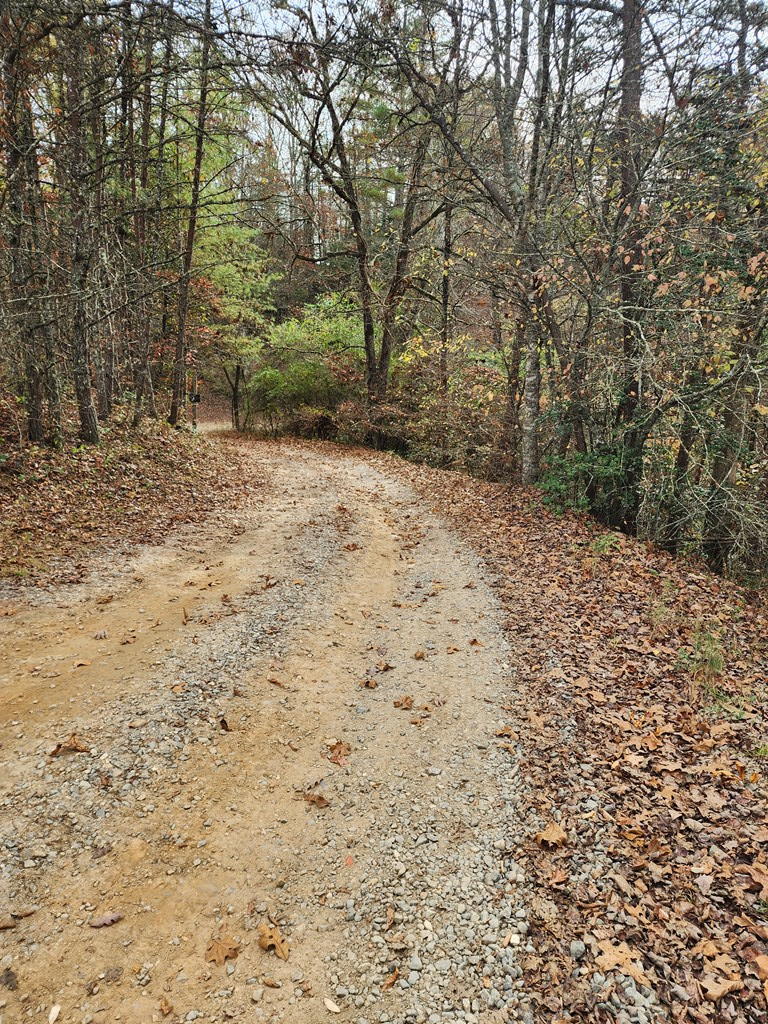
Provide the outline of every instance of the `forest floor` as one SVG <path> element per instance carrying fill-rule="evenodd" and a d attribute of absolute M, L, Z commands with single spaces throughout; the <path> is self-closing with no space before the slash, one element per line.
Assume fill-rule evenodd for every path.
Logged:
<path fill-rule="evenodd" d="M 53 558 L 35 582 L 7 582 L 0 596 L 0 1020 L 141 1024 L 151 1021 L 418 1022 L 765 1020 L 768 985 L 768 823 L 766 819 L 766 615 L 757 597 L 577 518 L 557 519 L 531 495 L 329 444 L 249 441 L 222 434 L 210 442 L 208 487 L 222 490 L 195 522 L 181 509 L 173 525 L 166 502 L 141 506 L 147 533 L 155 510 L 169 531 L 163 544 L 139 544 L 131 531 L 92 551 Z"/>

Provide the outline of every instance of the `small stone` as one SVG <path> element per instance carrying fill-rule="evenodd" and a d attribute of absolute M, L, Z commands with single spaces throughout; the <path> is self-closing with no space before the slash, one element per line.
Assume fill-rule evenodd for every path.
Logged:
<path fill-rule="evenodd" d="M 570 945 L 570 952 L 572 959 L 579 961 L 586 955 L 586 945 L 580 940 L 573 940 Z"/>

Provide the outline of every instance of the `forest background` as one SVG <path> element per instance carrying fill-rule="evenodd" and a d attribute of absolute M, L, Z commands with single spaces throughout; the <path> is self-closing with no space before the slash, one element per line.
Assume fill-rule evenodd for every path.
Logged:
<path fill-rule="evenodd" d="M 756 582 L 768 571 L 767 123 L 765 6 L 740 0 L 495 0 L 273 4 L 270 8 L 207 0 L 12 0 L 0 12 L 0 478 L 32 481 L 43 450 L 78 452 L 159 420 L 179 427 L 193 417 L 196 396 L 226 395 L 235 428 L 362 442 L 491 480 L 537 484 L 553 506 L 588 511 L 609 526 Z"/>

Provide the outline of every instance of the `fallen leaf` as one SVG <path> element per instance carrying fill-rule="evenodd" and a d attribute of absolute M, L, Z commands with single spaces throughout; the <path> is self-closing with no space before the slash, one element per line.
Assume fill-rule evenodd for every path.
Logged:
<path fill-rule="evenodd" d="M 552 820 L 545 829 L 536 834 L 536 841 L 545 846 L 559 847 L 567 841 L 567 835 L 560 825 Z"/>
<path fill-rule="evenodd" d="M 260 948 L 265 951 L 274 950 L 276 956 L 283 961 L 287 961 L 289 957 L 289 946 L 277 927 L 266 921 L 260 924 L 258 930 L 258 943 Z"/>
<path fill-rule="evenodd" d="M 413 654 L 414 659 L 419 660 L 424 660 L 426 657 L 426 653 L 424 650 L 420 649 Z"/>
<path fill-rule="evenodd" d="M 707 895 L 714 881 L 714 877 L 710 875 L 698 875 L 695 880 L 696 885 L 703 895 Z"/>
<path fill-rule="evenodd" d="M 89 922 L 90 927 L 95 928 L 109 927 L 123 919 L 122 913 L 116 912 L 108 912 Z"/>
<path fill-rule="evenodd" d="M 227 959 L 233 959 L 237 958 L 240 947 L 231 937 L 225 934 L 212 937 L 206 949 L 205 962 L 215 962 L 217 966 L 223 966 Z M 259 943 L 261 946 L 261 939 Z"/>
<path fill-rule="evenodd" d="M 371 678 L 367 678 L 359 684 L 361 688 L 375 689 L 378 685 L 378 681 Z"/>
<path fill-rule="evenodd" d="M 264 986 L 270 988 L 274 989 L 278 989 L 282 987 L 282 983 L 270 977 L 264 977 L 263 982 Z"/>
<path fill-rule="evenodd" d="M 37 908 L 33 907 L 28 909 L 11 909 L 10 913 L 12 918 L 18 919 L 22 919 L 27 918 L 31 916 L 35 913 Z"/>
<path fill-rule="evenodd" d="M 400 972 L 398 967 L 395 967 L 392 973 L 386 977 L 382 985 L 382 990 L 385 991 L 391 988 L 395 983 L 398 980 Z"/>
<path fill-rule="evenodd" d="M 315 792 L 305 792 L 303 795 L 306 802 L 318 808 L 325 808 L 331 804 L 322 794 Z"/>
<path fill-rule="evenodd" d="M 14 971 L 10 968 L 7 968 L 0 973 L 0 985 L 6 988 L 10 991 L 16 991 L 18 987 L 17 977 Z"/>
<path fill-rule="evenodd" d="M 333 1013 L 341 1013 L 341 1008 L 331 1000 L 325 996 L 324 1000 L 324 1004 L 329 1011 Z"/>
<path fill-rule="evenodd" d="M 494 734 L 497 737 L 504 737 L 517 740 L 519 735 L 511 726 L 507 725 L 497 730 Z"/>
<path fill-rule="evenodd" d="M 278 679 L 274 677 L 268 677 L 267 681 L 271 684 L 277 686 L 281 688 L 285 688 L 285 684 Z"/>
<path fill-rule="evenodd" d="M 376 671 L 380 672 L 384 672 L 389 671 L 394 669 L 394 666 L 390 663 L 384 660 L 383 660 L 376 664 Z"/>
<path fill-rule="evenodd" d="M 413 707 L 413 697 L 409 695 L 405 695 L 405 696 L 395 699 L 393 703 L 395 708 L 406 710 L 411 710 Z"/>
<path fill-rule="evenodd" d="M 395 914 L 394 907 L 390 906 L 387 908 L 386 923 L 385 930 L 389 930 L 394 922 Z"/>
<path fill-rule="evenodd" d="M 168 1016 L 173 1010 L 173 1006 L 168 1000 L 165 996 L 161 1000 L 159 1008 L 164 1016 Z"/>
<path fill-rule="evenodd" d="M 597 942 L 602 952 L 595 959 L 595 963 L 603 970 L 618 968 L 625 974 L 630 976 L 639 984 L 650 986 L 649 980 L 637 963 L 640 959 L 639 954 L 633 950 L 624 941 L 614 946 L 608 939 Z"/>
<path fill-rule="evenodd" d="M 708 1001 L 715 1002 L 719 1000 L 729 993 L 735 992 L 741 989 L 742 983 L 741 979 L 727 979 L 709 974 L 705 974 L 701 981 L 702 986 L 705 991 L 705 997 Z"/>
<path fill-rule="evenodd" d="M 446 653 L 450 655 L 451 654 L 455 653 L 460 652 L 461 648 L 457 646 L 448 646 L 446 649 Z"/>
<path fill-rule="evenodd" d="M 740 873 L 749 874 L 752 879 L 753 884 L 750 888 L 760 888 L 760 896 L 762 900 L 768 898 L 768 866 L 761 862 L 755 861 L 750 865 L 740 865 L 735 869 Z"/>
<path fill-rule="evenodd" d="M 219 725 L 224 732 L 230 732 L 231 730 L 226 718 L 223 717 L 219 719 Z"/>
<path fill-rule="evenodd" d="M 73 668 L 85 667 L 91 665 L 91 661 L 87 659 L 81 659 L 74 662 Z"/>
<path fill-rule="evenodd" d="M 180 693 L 184 691 L 187 686 L 186 682 L 181 682 L 171 687 L 171 691 L 174 693 Z"/>
<path fill-rule="evenodd" d="M 68 740 L 57 744 L 49 756 L 52 757 L 83 752 L 88 753 L 90 752 L 89 748 L 78 739 L 74 732 Z"/>
<path fill-rule="evenodd" d="M 330 748 L 330 754 L 328 760 L 340 766 L 344 766 L 348 757 L 351 753 L 351 748 L 349 744 L 344 741 L 336 741 Z"/>
<path fill-rule="evenodd" d="M 484 643 L 476 638 L 472 638 L 470 641 L 470 646 L 479 647 L 485 647 Z"/>

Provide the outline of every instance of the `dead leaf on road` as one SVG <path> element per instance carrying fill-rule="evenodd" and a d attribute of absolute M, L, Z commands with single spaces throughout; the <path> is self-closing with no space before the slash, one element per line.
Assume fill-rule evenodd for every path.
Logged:
<path fill-rule="evenodd" d="M 384 660 L 383 660 L 376 664 L 376 671 L 381 673 L 395 669 L 394 666 L 390 663 Z"/>
<path fill-rule="evenodd" d="M 258 943 L 260 948 L 265 951 L 274 950 L 276 956 L 282 960 L 287 961 L 289 957 L 289 946 L 277 927 L 272 925 L 269 922 L 265 921 L 258 926 Z"/>
<path fill-rule="evenodd" d="M 18 981 L 15 973 L 11 968 L 7 968 L 0 973 L 0 985 L 6 988 L 10 991 L 16 991 L 18 987 Z"/>
<path fill-rule="evenodd" d="M 164 1016 L 168 1016 L 173 1010 L 173 1006 L 168 1000 L 165 996 L 161 1000 L 159 1008 Z"/>
<path fill-rule="evenodd" d="M 391 988 L 395 983 L 398 979 L 400 974 L 398 966 L 394 970 L 390 975 L 388 975 L 385 979 L 382 985 L 382 990 L 385 991 Z"/>
<path fill-rule="evenodd" d="M 367 678 L 359 684 L 361 688 L 375 689 L 378 685 L 377 681 L 371 678 Z"/>
<path fill-rule="evenodd" d="M 414 659 L 419 660 L 424 660 L 426 657 L 426 653 L 424 650 L 420 649 L 413 654 Z"/>
<path fill-rule="evenodd" d="M 395 708 L 406 710 L 411 710 L 413 707 L 413 697 L 409 695 L 405 695 L 405 696 L 395 699 L 393 703 Z"/>
<path fill-rule="evenodd" d="M 551 821 L 544 830 L 540 831 L 535 837 L 537 842 L 544 846 L 558 847 L 564 844 L 567 840 L 567 835 L 560 825 L 553 821 Z"/>
<path fill-rule="evenodd" d="M 77 735 L 73 733 L 68 740 L 57 744 L 49 756 L 53 757 L 83 752 L 88 753 L 90 752 L 89 748 L 78 739 Z"/>
<path fill-rule="evenodd" d="M 306 792 L 303 794 L 305 802 L 319 808 L 327 808 L 331 803 L 321 794 L 317 792 Z"/>
<path fill-rule="evenodd" d="M 329 747 L 330 753 L 327 760 L 340 766 L 345 766 L 348 757 L 351 753 L 351 748 L 349 744 L 344 741 L 338 741 Z"/>
<path fill-rule="evenodd" d="M 217 966 L 223 966 L 227 959 L 233 959 L 237 958 L 240 947 L 229 935 L 221 934 L 218 937 L 213 935 L 206 949 L 205 962 L 215 962 Z"/>

